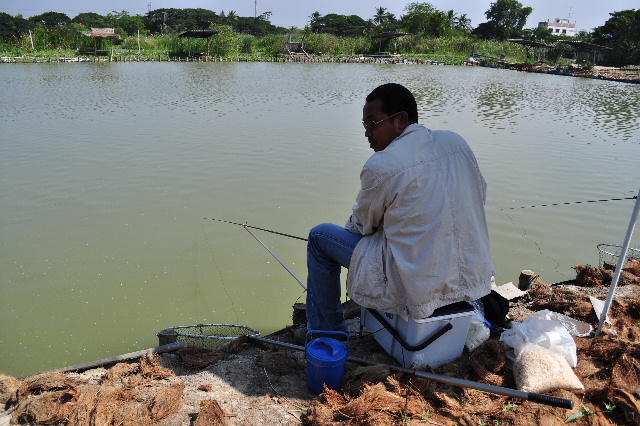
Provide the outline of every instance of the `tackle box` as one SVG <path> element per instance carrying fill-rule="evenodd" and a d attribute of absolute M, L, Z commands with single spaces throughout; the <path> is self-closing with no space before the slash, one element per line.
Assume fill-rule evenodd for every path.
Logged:
<path fill-rule="evenodd" d="M 371 332 L 379 344 L 405 368 L 421 369 L 427 366 L 434 368 L 452 361 L 461 355 L 465 344 L 474 310 L 468 302 L 459 302 L 439 308 L 429 317 L 422 319 L 414 319 L 369 308 L 361 308 L 361 324 Z"/>

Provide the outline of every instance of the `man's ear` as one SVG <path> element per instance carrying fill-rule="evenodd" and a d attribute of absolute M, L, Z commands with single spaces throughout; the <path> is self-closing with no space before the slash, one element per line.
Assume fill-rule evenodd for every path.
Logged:
<path fill-rule="evenodd" d="M 410 122 L 408 114 L 406 111 L 402 111 L 398 116 L 397 119 L 399 128 L 400 128 L 402 132 L 404 129 L 410 125 Z"/>

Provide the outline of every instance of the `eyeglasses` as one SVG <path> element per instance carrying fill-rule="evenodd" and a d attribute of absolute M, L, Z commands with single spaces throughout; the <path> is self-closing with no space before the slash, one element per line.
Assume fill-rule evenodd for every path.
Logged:
<path fill-rule="evenodd" d="M 400 111 L 396 113 L 386 117 L 378 121 L 371 120 L 363 121 L 362 120 L 363 127 L 367 130 L 375 131 L 377 127 L 378 124 L 386 120 L 394 117 L 401 113 L 403 111 Z"/>

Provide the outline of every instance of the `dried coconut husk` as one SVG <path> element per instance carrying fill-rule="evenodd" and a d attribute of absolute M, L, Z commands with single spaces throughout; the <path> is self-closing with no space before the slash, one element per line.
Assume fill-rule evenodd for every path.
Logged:
<path fill-rule="evenodd" d="M 165 418 L 178 411 L 182 404 L 185 386 L 184 382 L 179 381 L 174 383 L 169 387 L 165 387 L 157 391 L 151 409 L 151 417 L 155 420 L 160 420 Z"/>
<path fill-rule="evenodd" d="M 276 350 L 278 351 L 269 351 L 259 355 L 256 362 L 258 366 L 264 368 L 271 373 L 281 376 L 289 374 L 297 374 L 297 372 L 304 370 L 305 364 L 290 351 Z"/>
<path fill-rule="evenodd" d="M 17 395 L 20 399 L 30 396 L 34 396 L 53 391 L 68 391 L 71 393 L 77 393 L 77 387 L 79 383 L 77 380 L 69 377 L 63 373 L 59 372 L 51 372 L 49 373 L 44 373 L 29 377 L 21 382 L 18 388 Z"/>
<path fill-rule="evenodd" d="M 627 348 L 618 340 L 614 336 L 602 335 L 598 338 L 593 340 L 591 344 L 588 348 L 585 348 L 585 352 L 591 357 L 597 358 L 608 362 L 616 359 L 624 353 Z"/>
<path fill-rule="evenodd" d="M 506 405 L 507 396 L 502 396 L 492 395 L 485 392 L 469 388 L 463 388 L 461 399 L 465 400 L 464 410 L 469 413 L 478 414 L 492 413 L 500 409 Z"/>
<path fill-rule="evenodd" d="M 363 386 L 368 383 L 369 384 L 384 382 L 388 379 L 391 374 L 389 368 L 383 365 L 374 365 L 372 366 L 361 366 L 346 373 L 343 382 L 343 392 L 350 394 L 357 395 Z"/>
<path fill-rule="evenodd" d="M 576 272 L 576 283 L 586 287 L 596 287 L 606 285 L 610 283 L 613 275 L 610 270 L 602 268 L 598 268 L 591 265 L 586 265 L 576 264 L 573 268 Z"/>
<path fill-rule="evenodd" d="M 105 379 L 111 381 L 116 381 L 121 380 L 126 377 L 131 375 L 136 374 L 140 371 L 140 365 L 138 362 L 132 363 L 122 362 L 115 365 L 108 369 L 106 374 Z"/>
<path fill-rule="evenodd" d="M 593 307 L 588 296 L 584 294 L 580 294 L 570 289 L 556 288 L 549 286 L 551 293 L 542 298 L 537 298 L 533 300 L 532 309 L 536 311 L 547 309 L 554 312 L 564 314 L 578 320 L 589 322 L 597 321 Z"/>
<path fill-rule="evenodd" d="M 371 385 L 365 384 L 359 397 L 350 401 L 339 409 L 339 413 L 351 419 L 357 419 L 365 416 L 367 412 L 375 410 L 380 411 L 385 411 L 398 412 L 404 408 L 406 399 L 399 395 L 387 391 L 384 384 L 378 383 Z"/>
<path fill-rule="evenodd" d="M 310 426 L 324 426 L 338 424 L 338 422 L 334 422 L 334 418 L 335 412 L 331 407 L 324 405 L 315 403 L 311 405 L 307 412 L 306 417 L 306 423 Z"/>
<path fill-rule="evenodd" d="M 504 369 L 506 362 L 506 351 L 504 345 L 499 341 L 491 338 L 479 346 L 470 356 L 470 363 L 480 382 L 503 387 L 506 379 L 504 374 L 496 374 Z"/>
<path fill-rule="evenodd" d="M 637 392 L 633 393 L 619 389 L 611 391 L 610 400 L 618 407 L 620 407 L 631 424 L 640 425 L 640 399 Z"/>
<path fill-rule="evenodd" d="M 222 351 L 214 351 L 204 348 L 193 346 L 188 346 L 178 350 L 177 354 L 181 364 L 183 367 L 190 370 L 195 369 L 200 369 L 205 368 L 219 361 L 228 357 L 228 354 Z"/>
<path fill-rule="evenodd" d="M 0 404 L 6 404 L 10 401 L 15 401 L 16 393 L 20 384 L 19 380 L 13 377 L 5 375 L 0 373 Z"/>
<path fill-rule="evenodd" d="M 393 424 L 401 420 L 401 411 L 405 418 L 424 419 L 431 408 L 420 393 L 408 385 L 401 385 L 399 381 L 391 377 L 387 383 L 364 384 L 359 395 L 353 398 L 346 398 L 336 391 L 328 390 L 322 396 L 321 400 L 311 406 L 307 415 L 307 419 L 310 425 L 328 425 L 347 424 L 354 425 Z"/>
<path fill-rule="evenodd" d="M 325 392 L 322 394 L 322 398 L 325 404 L 329 407 L 333 409 L 339 407 L 343 405 L 347 402 L 344 395 L 337 391 L 325 388 Z"/>
<path fill-rule="evenodd" d="M 92 420 L 97 402 L 102 394 L 113 392 L 116 388 L 112 387 L 110 391 L 107 385 L 92 385 L 84 386 L 69 416 L 67 426 L 81 426 L 90 425 Z"/>
<path fill-rule="evenodd" d="M 241 352 L 244 348 L 242 346 L 250 341 L 248 336 L 243 335 L 236 338 L 230 340 L 230 342 L 222 347 L 220 350 L 228 354 L 235 354 Z"/>
<path fill-rule="evenodd" d="M 552 296 L 553 290 L 551 286 L 547 284 L 540 280 L 535 280 L 531 285 L 529 290 L 529 294 L 534 300 L 538 299 L 539 300 L 543 300 Z"/>
<path fill-rule="evenodd" d="M 71 394 L 66 391 L 52 391 L 19 400 L 18 405 L 13 415 L 13 422 L 19 424 L 54 425 L 66 423 L 73 408 L 73 404 L 76 396 Z"/>
<path fill-rule="evenodd" d="M 223 426 L 227 425 L 226 415 L 219 403 L 215 400 L 203 400 L 200 404 L 200 408 L 198 416 L 193 425 L 196 426 Z"/>
<path fill-rule="evenodd" d="M 607 286 L 611 284 L 615 272 L 614 269 L 603 268 L 599 268 L 589 265 L 582 265 L 578 264 L 573 267 L 577 272 L 576 281 L 579 285 L 590 287 Z M 618 283 L 619 286 L 632 285 L 636 285 L 640 284 L 640 261 L 632 259 L 623 266 Z"/>
<path fill-rule="evenodd" d="M 397 423 L 393 420 L 397 417 L 390 413 L 383 411 L 374 411 L 367 414 L 366 418 L 359 421 L 355 423 L 356 425 L 387 426 Z"/>
<path fill-rule="evenodd" d="M 640 361 L 625 354 L 616 362 L 612 370 L 611 379 L 611 387 L 626 390 L 633 392 L 640 392 Z"/>
<path fill-rule="evenodd" d="M 631 259 L 627 264 L 623 266 L 623 270 L 637 277 L 640 277 L 640 260 L 635 259 Z"/>
<path fill-rule="evenodd" d="M 162 379 L 170 377 L 175 376 L 175 372 L 171 369 L 160 366 L 160 359 L 159 355 L 154 353 L 148 350 L 145 355 L 141 357 L 140 362 L 140 368 L 142 376 L 146 378 L 157 379 Z"/>
<path fill-rule="evenodd" d="M 97 401 L 93 418 L 93 423 L 97 425 L 114 426 L 118 425 L 127 426 L 146 426 L 154 423 L 151 417 L 150 410 L 145 404 L 141 404 L 138 400 L 138 393 L 130 390 L 116 390 Z"/>
<path fill-rule="evenodd" d="M 12 417 L 13 423 L 40 424 L 54 424 L 66 422 L 78 397 L 78 382 L 74 379 L 68 377 L 62 373 L 44 373 L 28 378 L 21 382 L 16 392 L 17 406 Z"/>
<path fill-rule="evenodd" d="M 528 401 L 516 400 L 512 401 L 516 406 L 507 411 L 503 411 L 501 416 L 502 424 L 515 425 L 565 426 L 566 419 L 576 412 L 582 409 L 584 401 L 573 393 L 566 390 L 558 390 L 551 395 L 561 398 L 569 399 L 574 401 L 574 410 L 569 410 Z M 604 423 L 599 422 L 597 418 L 589 415 L 588 422 L 580 424 L 597 425 L 612 425 L 608 422 Z"/>

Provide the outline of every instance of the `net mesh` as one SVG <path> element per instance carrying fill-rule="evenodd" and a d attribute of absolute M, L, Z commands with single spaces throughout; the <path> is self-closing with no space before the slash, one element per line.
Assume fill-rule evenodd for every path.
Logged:
<path fill-rule="evenodd" d="M 201 324 L 197 325 L 183 326 L 169 328 L 177 332 L 177 340 L 186 342 L 187 345 L 200 347 L 212 350 L 218 350 L 235 339 L 242 336 L 259 337 L 261 333 L 246 326 L 226 324 Z"/>
<path fill-rule="evenodd" d="M 605 244 L 600 244 L 597 246 L 599 254 L 599 267 L 602 268 L 605 262 L 609 261 L 613 262 L 617 264 L 620 254 L 622 247 L 617 245 Z M 625 263 L 632 259 L 636 259 L 640 260 L 640 249 L 632 248 L 628 248 L 627 254 L 626 258 Z"/>

